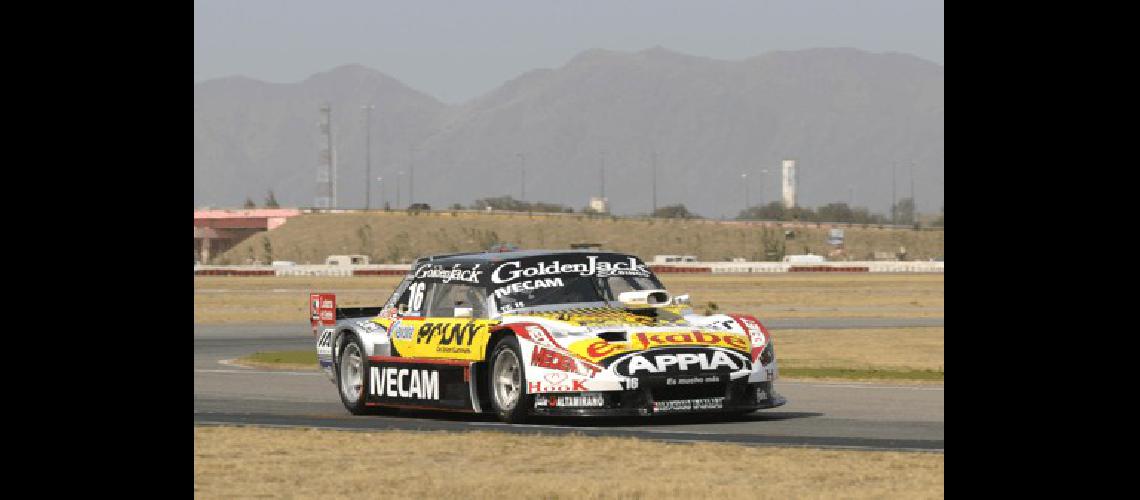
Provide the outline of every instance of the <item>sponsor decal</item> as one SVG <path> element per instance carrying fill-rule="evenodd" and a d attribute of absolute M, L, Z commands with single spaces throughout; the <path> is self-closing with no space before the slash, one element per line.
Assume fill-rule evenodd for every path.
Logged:
<path fill-rule="evenodd" d="M 489 338 L 489 328 L 499 322 L 486 320 L 463 318 L 412 318 L 404 317 L 390 327 L 393 343 L 402 356 L 411 357 L 457 359 L 478 361 L 484 358 L 486 344 Z"/>
<path fill-rule="evenodd" d="M 358 328 L 366 332 L 373 333 L 379 330 L 382 330 L 382 327 L 378 324 L 371 321 L 357 321 L 356 324 Z"/>
<path fill-rule="evenodd" d="M 585 384 L 584 380 L 571 378 L 565 373 L 548 373 L 540 380 L 528 382 L 527 393 L 564 392 L 581 392 L 589 390 Z"/>
<path fill-rule="evenodd" d="M 439 374 L 438 370 L 395 367 L 373 366 L 371 370 L 371 380 L 369 392 L 371 395 L 392 398 L 432 400 L 440 400 Z"/>
<path fill-rule="evenodd" d="M 390 329 L 391 333 L 393 339 L 404 340 L 411 340 L 416 327 L 410 325 L 402 324 L 397 320 Z"/>
<path fill-rule="evenodd" d="M 632 340 L 633 346 L 642 349 L 647 349 L 653 347 L 679 345 L 698 345 L 721 346 L 743 351 L 747 351 L 749 347 L 747 338 L 742 336 L 723 333 L 707 333 L 699 331 L 691 331 L 693 332 L 637 333 Z"/>
<path fill-rule="evenodd" d="M 541 346 L 536 345 L 533 350 L 531 356 L 531 365 L 533 366 L 556 370 L 572 373 L 592 378 L 603 369 L 594 365 L 587 364 L 575 359 L 568 354 L 561 353 Z"/>
<path fill-rule="evenodd" d="M 740 320 L 744 325 L 750 336 L 753 348 L 762 348 L 766 342 L 766 338 L 760 325 L 755 321 L 749 318 L 741 317 Z"/>
<path fill-rule="evenodd" d="M 535 280 L 519 282 L 496 289 L 494 292 L 495 298 L 501 298 L 520 293 L 526 290 L 532 290 L 551 287 L 560 287 L 565 286 L 561 278 L 547 278 Z"/>
<path fill-rule="evenodd" d="M 643 352 L 632 353 L 613 362 L 614 372 L 623 376 L 633 376 L 656 375 L 704 371 L 731 372 L 751 368 L 751 364 L 747 356 L 731 350 L 718 348 L 666 348 Z"/>
<path fill-rule="evenodd" d="M 724 397 L 659 401 L 654 401 L 654 412 L 681 411 L 687 411 L 713 409 L 722 409 L 723 405 Z"/>
<path fill-rule="evenodd" d="M 534 325 L 529 325 L 524 328 L 532 341 L 538 344 L 549 347 L 560 347 L 553 339 L 547 331 L 541 327 Z"/>
<path fill-rule="evenodd" d="M 535 397 L 535 407 L 603 407 L 605 402 L 603 394 L 586 394 L 567 396 L 557 396 Z"/>
<path fill-rule="evenodd" d="M 323 347 L 326 348 L 331 348 L 331 339 L 336 330 L 332 329 L 324 329 L 318 339 L 317 344 L 317 348 L 319 349 Z"/>
<path fill-rule="evenodd" d="M 319 360 L 324 359 L 329 359 L 331 362 L 332 352 L 332 339 L 336 329 L 324 329 L 318 338 L 316 344 L 317 355 Z"/>
<path fill-rule="evenodd" d="M 506 283 L 524 278 L 562 274 L 577 274 L 581 276 L 592 276 L 597 275 L 620 276 L 626 275 L 641 276 L 649 276 L 650 272 L 647 266 L 638 263 L 636 259 L 631 256 L 628 261 L 618 262 L 598 261 L 598 255 L 587 255 L 587 263 L 563 264 L 556 260 L 549 263 L 539 262 L 530 267 L 522 268 L 521 261 L 511 261 L 501 264 L 492 271 L 491 278 L 492 282 L 498 284 Z"/>
<path fill-rule="evenodd" d="M 454 265 L 451 269 L 447 269 L 440 266 L 433 266 L 429 264 L 425 264 L 416 270 L 414 278 L 419 279 L 429 278 L 432 279 L 442 279 L 443 284 L 452 281 L 460 281 L 472 283 L 479 283 L 483 271 L 478 270 L 481 264 L 477 264 L 469 269 L 460 269 L 458 264 Z"/>
<path fill-rule="evenodd" d="M 756 387 L 756 401 L 764 401 L 768 399 L 768 395 L 764 388 L 760 387 Z"/>
<path fill-rule="evenodd" d="M 435 343 L 441 346 L 453 345 L 471 345 L 474 338 L 485 326 L 471 322 L 429 322 L 423 324 L 417 331 L 415 339 L 417 344 L 428 344 Z"/>
<path fill-rule="evenodd" d="M 569 346 L 569 350 L 579 357 L 588 361 L 596 363 L 607 358 L 621 354 L 629 350 L 629 344 L 625 343 L 610 343 L 603 339 L 599 338 L 593 338 L 580 341 L 574 343 Z"/>
<path fill-rule="evenodd" d="M 721 381 L 720 376 L 709 376 L 705 377 L 677 378 L 666 378 L 666 385 L 687 385 L 709 383 L 717 383 Z"/>

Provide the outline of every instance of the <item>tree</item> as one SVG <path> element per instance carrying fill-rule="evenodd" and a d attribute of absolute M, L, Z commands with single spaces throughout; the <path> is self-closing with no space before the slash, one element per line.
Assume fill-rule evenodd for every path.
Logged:
<path fill-rule="evenodd" d="M 264 204 L 265 208 L 280 208 L 278 203 L 275 197 L 273 190 L 269 190 Z"/>
<path fill-rule="evenodd" d="M 271 243 L 268 237 L 263 237 L 263 248 L 266 258 L 266 262 L 269 263 L 273 262 L 273 251 Z M 251 255 L 252 253 L 252 246 L 251 248 Z"/>
<path fill-rule="evenodd" d="M 818 208 L 816 212 L 816 217 L 819 222 L 853 222 L 854 217 L 854 213 L 850 207 L 845 203 L 832 203 Z"/>
<path fill-rule="evenodd" d="M 513 199 L 513 197 L 508 195 L 497 197 L 491 197 L 475 200 L 472 205 L 472 209 L 479 210 L 484 210 L 489 207 L 494 210 L 525 212 L 566 213 L 572 213 L 573 209 L 559 204 L 539 202 L 527 202 Z"/>
<path fill-rule="evenodd" d="M 689 219 L 700 218 L 700 216 L 692 213 L 686 208 L 684 204 L 677 204 L 660 207 L 653 212 L 653 217 L 664 218 L 672 218 Z"/>
<path fill-rule="evenodd" d="M 253 202 L 251 198 L 247 197 L 243 206 L 246 209 L 251 209 L 256 208 L 256 204 Z"/>
<path fill-rule="evenodd" d="M 782 202 L 778 201 L 773 201 L 766 205 L 749 207 L 741 212 L 736 218 L 738 220 L 786 220 L 786 210 Z"/>
<path fill-rule="evenodd" d="M 904 198 L 892 207 L 892 220 L 894 224 L 907 225 L 912 225 L 915 221 L 915 208 L 913 198 Z"/>

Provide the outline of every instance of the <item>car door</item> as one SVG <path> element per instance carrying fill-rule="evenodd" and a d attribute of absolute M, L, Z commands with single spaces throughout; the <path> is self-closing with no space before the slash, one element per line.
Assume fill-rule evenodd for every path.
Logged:
<path fill-rule="evenodd" d="M 480 361 L 484 358 L 490 327 L 498 322 L 488 320 L 486 290 L 480 286 L 464 283 L 446 283 L 436 280 L 414 280 L 398 303 L 407 305 L 407 309 L 393 326 L 392 342 L 402 357 Z"/>

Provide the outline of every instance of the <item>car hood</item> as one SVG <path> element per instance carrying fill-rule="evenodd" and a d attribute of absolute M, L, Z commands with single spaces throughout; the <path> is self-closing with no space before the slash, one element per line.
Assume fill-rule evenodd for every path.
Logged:
<path fill-rule="evenodd" d="M 537 324 L 550 333 L 555 343 L 575 356 L 588 362 L 606 364 L 607 360 L 629 353 L 659 348 L 703 348 L 734 351 L 746 354 L 753 348 L 750 336 L 735 320 L 725 315 L 704 316 L 689 314 L 679 308 L 669 308 L 657 317 L 642 315 L 620 308 L 577 308 L 561 310 L 502 315 L 503 324 L 519 323 Z"/>

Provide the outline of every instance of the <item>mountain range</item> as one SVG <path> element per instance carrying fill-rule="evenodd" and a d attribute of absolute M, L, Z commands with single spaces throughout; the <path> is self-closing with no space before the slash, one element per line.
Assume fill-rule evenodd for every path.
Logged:
<path fill-rule="evenodd" d="M 269 189 L 283 206 L 313 206 L 320 137 L 318 125 L 320 104 L 330 103 L 337 160 L 339 207 L 358 208 L 365 204 L 365 104 L 372 104 L 372 207 L 396 204 L 398 182 L 402 207 L 414 188 L 414 201 L 441 207 L 500 195 L 522 196 L 525 169 L 525 199 L 582 208 L 603 190 L 615 214 L 648 213 L 652 207 L 652 178 L 655 164 L 658 206 L 683 203 L 694 213 L 712 217 L 733 216 L 746 206 L 779 200 L 781 159 L 797 160 L 798 203 L 809 207 L 842 200 L 886 213 L 893 191 L 899 199 L 910 195 L 912 181 L 919 211 L 936 212 L 944 205 L 944 66 L 909 55 L 834 48 L 768 52 L 748 59 L 727 61 L 688 55 L 657 47 L 633 53 L 592 49 L 579 54 L 559 68 L 531 70 L 484 95 L 457 105 L 447 105 L 378 71 L 358 65 L 341 66 L 296 83 L 270 83 L 237 76 L 195 83 L 194 142 L 195 206 L 239 206 L 248 197 L 260 204 Z"/>

